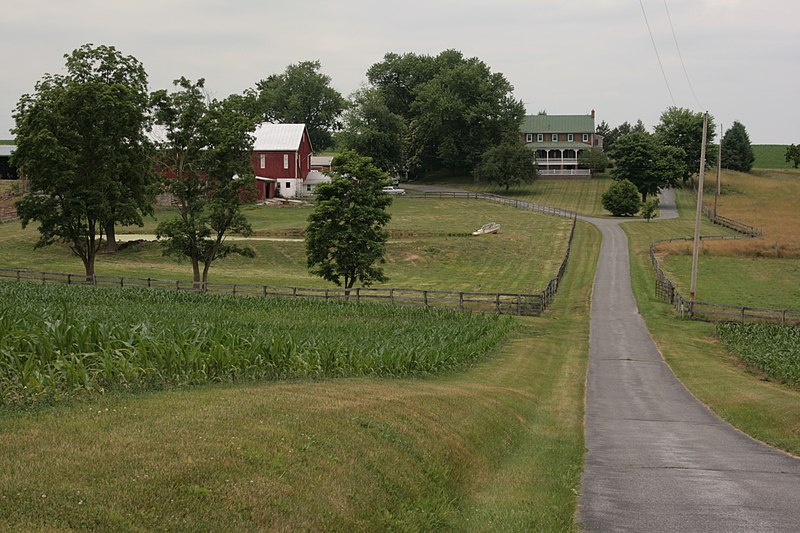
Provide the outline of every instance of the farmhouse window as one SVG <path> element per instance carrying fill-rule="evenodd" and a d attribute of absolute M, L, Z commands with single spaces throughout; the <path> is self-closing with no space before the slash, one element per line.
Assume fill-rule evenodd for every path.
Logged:
<path fill-rule="evenodd" d="M 288 169 L 289 167 L 289 158 L 288 154 L 284 154 L 283 158 L 284 168 L 284 169 Z"/>
<path fill-rule="evenodd" d="M 559 138 L 559 135 L 556 133 L 555 133 L 551 135 L 552 142 L 558 142 Z"/>
<path fill-rule="evenodd" d="M 260 157 L 260 168 L 263 169 L 265 168 L 266 164 L 266 156 L 265 154 L 261 154 Z"/>
<path fill-rule="evenodd" d="M 526 142 L 531 143 L 529 142 L 533 142 L 533 134 L 529 134 L 531 133 L 527 134 L 526 135 Z"/>
<path fill-rule="evenodd" d="M 589 140 L 589 134 L 585 133 L 582 136 L 582 141 L 584 142 L 588 142 Z"/>
<path fill-rule="evenodd" d="M 544 138 L 543 134 L 537 134 L 537 142 L 543 142 L 543 138 Z"/>
<path fill-rule="evenodd" d="M 574 134 L 568 134 L 567 137 L 568 142 L 573 142 L 574 140 Z"/>

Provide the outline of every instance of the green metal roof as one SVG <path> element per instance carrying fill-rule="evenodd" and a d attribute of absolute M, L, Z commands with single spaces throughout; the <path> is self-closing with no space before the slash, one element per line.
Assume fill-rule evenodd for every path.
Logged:
<path fill-rule="evenodd" d="M 537 150 L 564 149 L 587 150 L 592 148 L 591 144 L 579 142 L 536 142 L 526 143 L 525 147 L 532 150 Z"/>
<path fill-rule="evenodd" d="M 531 133 L 535 134 L 540 133 L 590 133 L 594 132 L 594 118 L 590 115 L 526 115 L 520 128 L 521 133 Z"/>

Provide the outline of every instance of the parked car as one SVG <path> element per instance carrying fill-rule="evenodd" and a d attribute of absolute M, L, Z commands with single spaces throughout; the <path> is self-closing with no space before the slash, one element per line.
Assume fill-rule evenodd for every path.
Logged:
<path fill-rule="evenodd" d="M 396 186 L 387 186 L 382 189 L 385 193 L 392 195 L 405 195 L 406 193 L 405 189 L 394 187 Z"/>

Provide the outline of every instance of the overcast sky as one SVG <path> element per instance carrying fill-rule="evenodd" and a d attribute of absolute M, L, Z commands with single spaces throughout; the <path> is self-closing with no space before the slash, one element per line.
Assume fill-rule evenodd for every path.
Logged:
<path fill-rule="evenodd" d="M 641 118 L 650 130 L 668 105 L 710 111 L 726 129 L 736 119 L 745 125 L 753 143 L 800 143 L 800 3 L 796 0 L 644 0 L 511 0 L 408 0 L 388 2 L 361 0 L 140 0 L 134 1 L 102 0 L 10 0 L 4 2 L 0 38 L 3 71 L 0 87 L 0 138 L 13 126 L 12 112 L 21 94 L 32 91 L 43 74 L 63 72 L 63 55 L 85 43 L 112 45 L 142 61 L 149 75 L 151 89 L 167 88 L 176 77 L 207 78 L 206 86 L 217 98 L 241 92 L 272 73 L 281 73 L 288 64 L 317 58 L 336 89 L 346 96 L 364 83 L 366 70 L 387 52 L 433 54 L 452 47 L 486 62 L 493 71 L 504 73 L 531 114 L 543 109 L 552 114 L 588 114 L 592 108 L 611 126 Z M 645 22 L 643 4 L 674 100 L 669 94 Z M 695 98 L 681 64 L 667 14 L 671 19 Z"/>

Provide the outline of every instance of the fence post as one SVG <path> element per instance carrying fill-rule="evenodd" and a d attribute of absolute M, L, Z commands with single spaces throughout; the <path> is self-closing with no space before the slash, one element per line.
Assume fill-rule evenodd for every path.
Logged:
<path fill-rule="evenodd" d="M 68 285 L 71 285 L 71 279 L 72 275 L 70 274 L 68 274 L 67 277 L 68 281 Z"/>
<path fill-rule="evenodd" d="M 459 309 L 462 310 L 464 309 L 463 302 L 464 304 L 464 294 L 465 293 L 461 292 L 459 294 Z"/>
<path fill-rule="evenodd" d="M 16 271 L 16 281 L 20 281 L 20 278 L 21 272 L 18 268 Z"/>
<path fill-rule="evenodd" d="M 325 301 L 328 301 L 329 297 L 329 289 L 325 289 Z"/>
<path fill-rule="evenodd" d="M 782 325 L 785 325 L 786 323 L 786 310 L 783 310 L 782 313 Z"/>
<path fill-rule="evenodd" d="M 124 287 L 124 276 L 121 276 L 120 279 L 120 287 Z"/>
<path fill-rule="evenodd" d="M 519 294 L 517 294 L 517 302 L 516 300 L 517 306 L 517 315 L 521 315 L 521 295 Z"/>
<path fill-rule="evenodd" d="M 394 288 L 390 288 L 390 301 L 393 306 L 395 304 L 394 295 Z"/>
<path fill-rule="evenodd" d="M 149 276 L 147 279 L 147 287 L 150 288 L 151 288 L 151 279 Z"/>
<path fill-rule="evenodd" d="M 740 317 L 741 323 L 745 323 L 745 309 L 747 309 L 743 306 L 742 305 L 741 312 L 741 319 Z"/>
<path fill-rule="evenodd" d="M 263 287 L 263 296 L 266 297 L 267 295 L 267 287 L 265 284 Z"/>
<path fill-rule="evenodd" d="M 180 281 L 178 280 L 176 280 L 176 292 L 180 290 L 179 283 L 180 285 Z"/>
<path fill-rule="evenodd" d="M 235 295 L 236 295 L 236 292 L 237 284 L 235 284 L 233 285 L 232 294 Z"/>
<path fill-rule="evenodd" d="M 356 290 L 356 297 L 357 303 L 360 302 L 360 287 L 357 287 Z"/>
<path fill-rule="evenodd" d="M 425 307 L 428 307 L 428 292 L 429 291 L 425 290 L 423 292 L 423 298 Z"/>
<path fill-rule="evenodd" d="M 500 295 L 498 292 L 495 296 L 495 298 L 496 312 L 499 314 L 501 312 L 500 305 Z"/>

